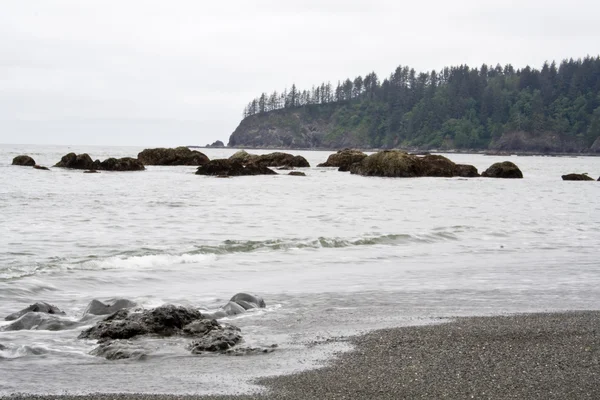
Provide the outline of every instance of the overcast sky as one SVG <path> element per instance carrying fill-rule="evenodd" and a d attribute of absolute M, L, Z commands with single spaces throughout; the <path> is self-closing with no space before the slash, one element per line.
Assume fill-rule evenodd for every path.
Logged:
<path fill-rule="evenodd" d="M 546 61 L 600 54 L 600 3 L 590 0 L 531 0 L 492 2 L 470 0 L 405 2 L 394 0 L 235 0 L 207 2 L 196 0 L 2 0 L 0 16 L 0 143 L 131 145 L 152 146 L 203 145 L 219 139 L 225 142 L 241 120 L 244 105 L 262 92 L 279 91 L 293 83 L 303 89 L 327 80 L 332 82 L 374 71 L 383 79 L 399 65 L 407 65 L 421 71 L 461 64 L 473 66 L 497 63 L 539 67 Z"/>

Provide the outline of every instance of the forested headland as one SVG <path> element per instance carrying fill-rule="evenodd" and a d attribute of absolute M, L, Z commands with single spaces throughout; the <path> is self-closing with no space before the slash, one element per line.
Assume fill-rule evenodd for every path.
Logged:
<path fill-rule="evenodd" d="M 311 148 L 360 147 L 364 148 L 481 149 L 516 150 L 545 152 L 600 152 L 600 57 L 589 57 L 545 63 L 538 69 L 530 67 L 515 69 L 511 64 L 472 68 L 465 65 L 444 68 L 440 71 L 418 72 L 408 66 L 400 66 L 383 80 L 374 72 L 332 84 L 327 82 L 302 90 L 294 85 L 280 92 L 264 93 L 249 103 L 243 112 L 244 119 L 229 139 L 229 146 Z"/>

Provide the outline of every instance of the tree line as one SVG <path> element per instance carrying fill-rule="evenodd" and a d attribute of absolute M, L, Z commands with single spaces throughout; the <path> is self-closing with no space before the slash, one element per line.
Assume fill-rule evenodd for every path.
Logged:
<path fill-rule="evenodd" d="M 269 94 L 263 93 L 247 105 L 244 111 L 244 117 L 280 110 L 326 104 L 336 104 L 336 120 L 338 128 L 362 132 L 373 147 L 394 147 L 400 143 L 437 147 L 450 138 L 456 148 L 485 148 L 505 132 L 526 132 L 535 136 L 547 132 L 557 133 L 566 139 L 579 140 L 589 146 L 600 134 L 600 56 L 563 60 L 560 64 L 545 62 L 540 69 L 528 67 L 516 69 L 510 64 L 492 67 L 485 64 L 476 69 L 465 65 L 418 73 L 412 68 L 401 66 L 381 81 L 375 72 L 338 82 L 335 87 L 329 82 L 302 91 L 293 84 L 291 89 Z"/>

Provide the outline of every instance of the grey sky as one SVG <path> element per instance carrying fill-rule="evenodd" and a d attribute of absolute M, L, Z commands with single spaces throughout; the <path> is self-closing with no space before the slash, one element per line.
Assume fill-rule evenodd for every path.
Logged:
<path fill-rule="evenodd" d="M 402 63 L 421 71 L 462 64 L 479 67 L 482 63 L 540 67 L 543 61 L 600 54 L 600 25 L 596 21 L 600 8 L 595 1 L 519 1 L 487 2 L 473 0 L 406 2 L 387 0 L 308 0 L 296 2 L 272 0 L 209 2 L 184 0 L 3 0 L 0 15 L 0 143 L 155 145 L 203 145 L 218 139 L 226 141 L 240 121 L 244 106 L 258 94 L 296 85 L 303 89 L 324 81 L 336 81 L 375 71 L 382 79 Z"/>

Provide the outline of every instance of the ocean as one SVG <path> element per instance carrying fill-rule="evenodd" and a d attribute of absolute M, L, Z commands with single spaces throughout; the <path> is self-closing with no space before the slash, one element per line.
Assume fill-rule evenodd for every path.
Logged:
<path fill-rule="evenodd" d="M 509 160 L 518 165 L 525 175 L 523 180 L 443 178 L 392 179 L 357 176 L 316 165 L 327 160 L 328 151 L 288 151 L 305 157 L 313 167 L 301 169 L 308 176 L 257 176 L 222 179 L 194 175 L 195 167 L 147 167 L 147 171 L 87 173 L 56 168 L 46 171 L 10 165 L 13 157 L 25 153 L 49 168 L 68 152 L 89 153 L 94 158 L 137 156 L 143 147 L 112 147 L 0 145 L 0 346 L 0 396 L 19 392 L 49 394 L 113 393 L 230 394 L 261 390 L 252 380 L 259 377 L 286 374 L 320 366 L 339 353 L 351 349 L 343 338 L 381 328 L 433 323 L 450 317 L 547 311 L 600 309 L 600 182 L 562 182 L 561 175 L 574 172 L 600 176 L 600 157 L 501 157 L 470 154 L 445 155 L 457 163 L 472 164 L 482 171 L 495 162 Z M 138 341 L 150 354 L 143 360 L 110 361 L 88 354 L 97 344 L 76 338 L 86 324 L 71 329 L 2 331 L 9 323 L 2 318 L 40 300 L 59 306 L 73 322 L 79 321 L 90 300 L 131 299 L 147 309 L 167 303 L 212 310 L 224 305 L 236 292 L 256 293 L 264 298 L 268 307 L 222 320 L 240 327 L 247 346 L 278 346 L 272 353 L 241 356 L 189 354 L 182 339 L 145 339 Z M 231 156 L 233 149 L 200 149 L 212 159 Z M 260 155 L 268 150 L 249 151 Z"/>

